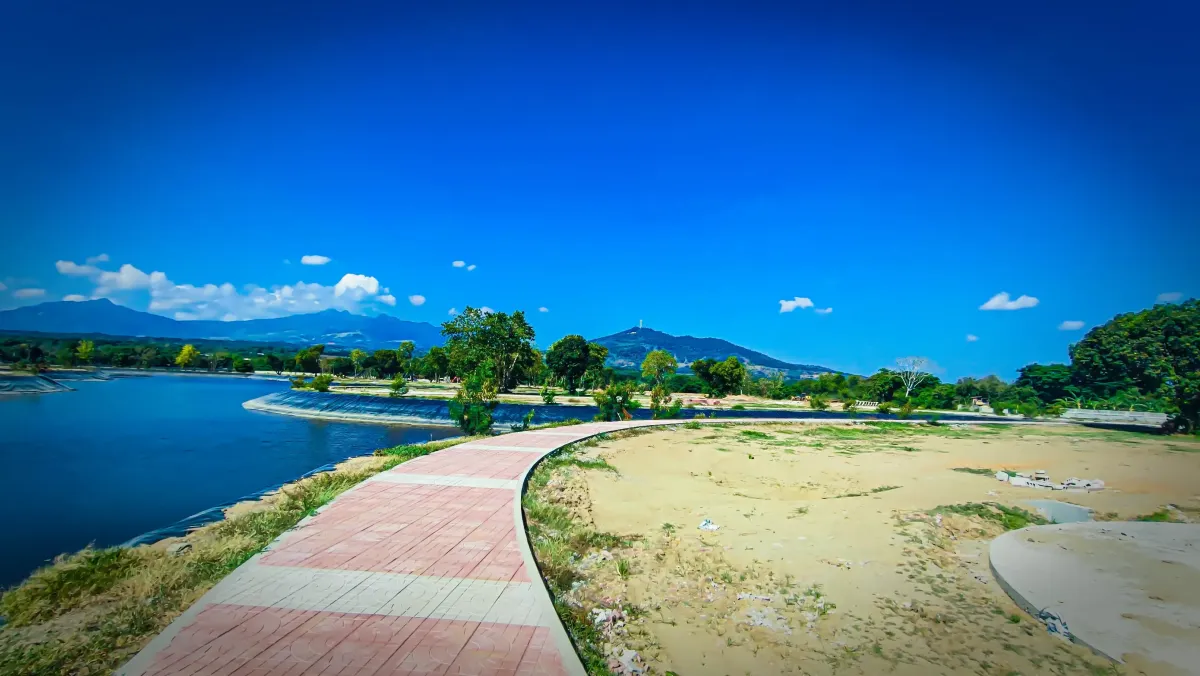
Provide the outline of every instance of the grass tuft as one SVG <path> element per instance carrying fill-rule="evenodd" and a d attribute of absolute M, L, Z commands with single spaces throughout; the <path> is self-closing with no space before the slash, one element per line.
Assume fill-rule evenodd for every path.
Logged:
<path fill-rule="evenodd" d="M 931 515 L 946 514 L 956 514 L 966 516 L 972 516 L 998 523 L 1007 530 L 1015 530 L 1031 525 L 1044 525 L 1050 522 L 1044 518 L 1021 508 L 1011 507 L 993 502 L 985 503 L 969 503 L 940 506 L 927 512 Z"/>

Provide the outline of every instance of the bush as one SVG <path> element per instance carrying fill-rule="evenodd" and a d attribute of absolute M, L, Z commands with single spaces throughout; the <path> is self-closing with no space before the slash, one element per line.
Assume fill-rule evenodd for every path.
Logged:
<path fill-rule="evenodd" d="M 467 435 L 489 434 L 493 423 L 492 412 L 498 403 L 496 399 L 496 386 L 490 359 L 464 379 L 458 392 L 449 405 L 450 415 Z"/>
<path fill-rule="evenodd" d="M 665 386 L 659 385 L 653 388 L 651 392 L 651 405 L 652 417 L 655 419 L 665 419 L 678 417 L 683 403 L 679 400 L 673 400 L 671 394 Z"/>
<path fill-rule="evenodd" d="M 903 405 L 898 411 L 897 416 L 900 419 L 906 419 L 910 418 L 914 410 L 913 404 L 909 401 L 905 401 Z"/>
<path fill-rule="evenodd" d="M 604 390 L 595 392 L 593 396 L 599 410 L 594 419 L 601 421 L 630 420 L 632 416 L 631 412 L 641 406 L 634 398 L 635 392 L 635 386 L 632 382 L 626 381 L 608 385 Z"/>
<path fill-rule="evenodd" d="M 742 404 L 736 404 L 731 407 L 733 411 L 734 410 L 741 411 L 746 410 L 746 406 Z"/>
<path fill-rule="evenodd" d="M 308 383 L 303 376 L 299 376 L 294 378 L 290 379 L 291 389 L 305 389 L 308 387 Z"/>
<path fill-rule="evenodd" d="M 322 374 L 313 378 L 311 385 L 312 389 L 318 392 L 328 392 L 333 379 L 332 375 L 326 374 Z"/>
<path fill-rule="evenodd" d="M 544 385 L 540 391 L 541 398 L 544 404 L 551 405 L 555 403 L 556 391 L 548 385 Z"/>
<path fill-rule="evenodd" d="M 535 414 L 535 410 L 531 409 L 524 416 L 521 423 L 516 423 L 510 424 L 510 429 L 515 432 L 524 431 L 529 430 L 531 422 Z"/>
<path fill-rule="evenodd" d="M 1018 412 L 1026 418 L 1032 418 L 1037 416 L 1039 412 L 1037 404 L 1033 402 L 1026 402 L 1019 405 Z"/>
<path fill-rule="evenodd" d="M 409 390 L 406 377 L 399 373 L 391 382 L 389 396 L 392 397 L 399 397 L 408 393 Z"/>
<path fill-rule="evenodd" d="M 877 406 L 876 412 L 880 414 L 890 414 L 892 411 L 892 404 L 889 402 L 882 402 Z"/>
<path fill-rule="evenodd" d="M 809 396 L 809 405 L 812 410 L 820 410 L 822 411 L 828 409 L 828 402 L 824 399 L 815 395 Z"/>
<path fill-rule="evenodd" d="M 235 372 L 246 374 L 249 373 L 253 373 L 255 370 L 254 366 L 251 361 L 244 359 L 236 359 L 234 367 Z"/>

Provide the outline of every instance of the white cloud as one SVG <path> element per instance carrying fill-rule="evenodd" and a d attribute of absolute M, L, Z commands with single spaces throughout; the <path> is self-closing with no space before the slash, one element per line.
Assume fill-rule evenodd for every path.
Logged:
<path fill-rule="evenodd" d="M 1015 299 L 1010 299 L 1008 292 L 1001 292 L 990 298 L 987 302 L 980 306 L 979 310 L 1016 310 L 1030 308 L 1036 306 L 1039 302 L 1037 298 L 1025 295 L 1022 295 Z"/>
<path fill-rule="evenodd" d="M 1084 322 L 1076 320 L 1067 320 L 1059 323 L 1058 329 L 1062 331 L 1075 331 L 1084 328 Z"/>
<path fill-rule="evenodd" d="M 546 313 L 550 311 L 549 310 L 548 308 L 543 306 L 538 308 L 538 311 L 542 313 Z"/>
<path fill-rule="evenodd" d="M 478 267 L 474 264 L 470 264 L 472 265 L 468 265 L 466 269 L 469 271 L 472 271 Z"/>
<path fill-rule="evenodd" d="M 69 294 L 64 296 L 62 300 L 68 302 L 82 302 L 87 300 L 87 297 L 77 294 Z"/>
<path fill-rule="evenodd" d="M 100 274 L 101 271 L 93 265 L 79 265 L 71 261 L 60 260 L 55 263 L 56 270 L 61 274 L 69 276 L 92 276 Z"/>
<path fill-rule="evenodd" d="M 448 315 L 453 316 L 458 314 L 457 308 L 451 307 L 448 312 Z"/>
<path fill-rule="evenodd" d="M 40 288 L 23 288 L 14 291 L 12 295 L 16 298 L 38 298 L 45 295 L 45 290 Z"/>
<path fill-rule="evenodd" d="M 966 337 L 966 341 L 969 342 L 974 342 L 978 341 L 978 337 L 976 335 L 972 334 L 967 334 Z"/>
<path fill-rule="evenodd" d="M 452 266 L 456 268 L 461 268 L 465 266 L 466 265 L 465 261 L 460 260 L 456 260 L 452 262 Z"/>
<path fill-rule="evenodd" d="M 156 271 L 148 274 L 129 264 L 123 264 L 117 272 L 101 271 L 96 279 L 99 286 L 106 289 L 126 290 L 148 288 L 154 283 L 169 283 L 164 273 Z"/>
<path fill-rule="evenodd" d="M 830 314 L 833 310 L 832 306 L 827 308 L 818 308 L 813 311 L 819 314 Z"/>
<path fill-rule="evenodd" d="M 813 302 L 808 298 L 796 297 L 792 300 L 780 300 L 780 313 L 784 313 L 791 312 L 798 308 L 803 309 L 813 307 Z"/>
<path fill-rule="evenodd" d="M 1177 302 L 1182 299 L 1183 295 L 1181 292 L 1166 292 L 1158 295 L 1155 302 L 1162 303 L 1172 303 Z"/>
<path fill-rule="evenodd" d="M 86 258 L 86 263 L 89 265 L 93 265 L 97 263 L 107 262 L 111 261 L 109 255 L 105 253 L 102 253 L 96 256 Z"/>
<path fill-rule="evenodd" d="M 379 301 L 390 306 L 395 306 L 396 302 L 395 296 L 390 294 L 384 294 L 377 297 Z"/>
<path fill-rule="evenodd" d="M 380 284 L 377 279 L 371 276 L 349 273 L 344 275 L 334 288 L 336 297 L 346 294 L 356 295 L 361 298 L 364 295 L 374 295 L 378 293 Z"/>
<path fill-rule="evenodd" d="M 327 264 L 331 259 L 328 257 L 321 255 L 303 255 L 300 262 L 304 265 L 318 266 Z"/>
<path fill-rule="evenodd" d="M 408 297 L 409 302 L 414 306 L 420 306 L 425 303 L 426 299 L 425 297 L 419 294 L 415 294 Z"/>
<path fill-rule="evenodd" d="M 480 311 L 484 314 L 491 314 L 495 312 L 493 309 L 487 306 L 481 306 Z"/>

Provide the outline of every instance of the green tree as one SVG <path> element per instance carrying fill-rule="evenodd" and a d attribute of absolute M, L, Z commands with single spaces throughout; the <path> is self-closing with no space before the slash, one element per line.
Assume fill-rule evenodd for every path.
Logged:
<path fill-rule="evenodd" d="M 356 378 L 360 375 L 364 363 L 369 355 L 366 352 L 356 348 L 351 350 L 350 355 L 350 359 L 354 369 L 353 373 Z"/>
<path fill-rule="evenodd" d="M 587 371 L 589 362 L 589 346 L 586 340 L 580 335 L 573 334 L 566 336 L 553 344 L 546 354 L 546 362 L 552 373 L 565 381 L 569 394 L 576 394 L 580 380 Z"/>
<path fill-rule="evenodd" d="M 1013 385 L 1017 387 L 1027 387 L 1032 389 L 1040 400 L 1044 402 L 1051 402 L 1068 397 L 1069 393 L 1067 389 L 1072 383 L 1072 369 L 1069 365 L 1061 364 L 1054 364 L 1044 365 L 1033 363 L 1020 369 L 1019 376 Z"/>
<path fill-rule="evenodd" d="M 461 386 L 449 406 L 450 416 L 465 434 L 472 435 L 490 433 L 493 422 L 492 412 L 497 404 L 496 396 L 497 392 L 495 375 L 490 361 L 486 361 L 463 379 Z"/>
<path fill-rule="evenodd" d="M 188 368 L 195 362 L 200 355 L 198 350 L 192 344 L 185 344 L 181 349 L 175 360 L 176 365 L 182 368 Z"/>
<path fill-rule="evenodd" d="M 297 370 L 303 373 L 311 373 L 315 374 L 320 373 L 321 367 L 321 358 L 325 349 L 325 344 L 319 344 L 298 351 L 295 357 L 296 366 Z"/>
<path fill-rule="evenodd" d="M 255 369 L 251 360 L 236 355 L 234 358 L 234 371 L 240 373 L 248 374 L 249 373 L 253 373 Z"/>
<path fill-rule="evenodd" d="M 228 364 L 232 369 L 232 356 L 229 352 L 219 351 L 214 354 L 210 363 L 210 370 L 216 370 L 224 367 Z"/>
<path fill-rule="evenodd" d="M 667 377 L 675 373 L 678 366 L 676 358 L 670 353 L 664 350 L 653 350 L 647 354 L 641 365 L 642 377 L 655 386 L 663 385 Z"/>
<path fill-rule="evenodd" d="M 415 344 L 411 341 L 402 341 L 399 345 L 396 351 L 397 359 L 397 368 L 398 372 L 406 375 L 411 373 L 415 367 L 413 356 L 415 349 Z"/>
<path fill-rule="evenodd" d="M 76 362 L 76 352 L 68 346 L 64 346 L 55 351 L 55 362 L 61 366 L 70 367 L 74 366 Z"/>
<path fill-rule="evenodd" d="M 742 386 L 746 373 L 745 367 L 737 357 L 732 355 L 720 362 L 709 359 L 702 359 L 694 361 L 691 365 L 692 370 L 703 383 L 706 395 L 712 397 L 722 397 L 736 391 Z"/>
<path fill-rule="evenodd" d="M 547 384 L 542 386 L 540 393 L 541 399 L 543 400 L 544 404 L 551 405 L 555 403 L 556 391 Z"/>
<path fill-rule="evenodd" d="M 1164 304 L 1139 312 L 1118 315 L 1108 322 L 1089 331 L 1081 341 L 1070 348 L 1074 382 L 1089 388 L 1102 398 L 1133 387 L 1143 395 L 1168 400 L 1176 411 L 1173 421 L 1175 427 L 1186 432 L 1200 429 L 1200 300 L 1192 299 L 1179 304 Z"/>
<path fill-rule="evenodd" d="M 449 359 L 446 352 L 442 347 L 434 346 L 429 349 L 424 358 L 425 365 L 423 370 L 425 375 L 431 380 L 439 380 L 448 372 L 449 364 Z"/>
<path fill-rule="evenodd" d="M 640 407 L 640 403 L 635 399 L 636 387 L 630 380 L 611 384 L 606 389 L 595 392 L 593 396 L 599 410 L 594 419 L 601 421 L 629 420 L 632 416 L 632 411 Z"/>
<path fill-rule="evenodd" d="M 89 364 L 92 360 L 94 354 L 95 348 L 94 342 L 90 340 L 80 340 L 75 351 L 78 362 L 84 364 Z"/>
<path fill-rule="evenodd" d="M 612 378 L 605 371 L 605 365 L 608 355 L 608 348 L 597 343 L 587 343 L 588 353 L 587 366 L 583 380 L 586 389 L 588 384 L 592 389 L 597 388 Z"/>
<path fill-rule="evenodd" d="M 314 377 L 310 383 L 310 387 L 317 392 L 328 392 L 333 379 L 332 375 L 326 374 L 321 374 Z"/>
<path fill-rule="evenodd" d="M 452 366 L 460 373 L 475 372 L 486 361 L 491 360 L 492 368 L 488 370 L 496 380 L 497 390 L 508 391 L 516 384 L 519 363 L 529 356 L 535 336 L 534 329 L 527 322 L 523 311 L 516 311 L 510 315 L 502 312 L 488 312 L 468 306 L 465 311 L 442 325 L 442 333 L 447 339 L 445 348 L 449 354 Z"/>
<path fill-rule="evenodd" d="M 374 352 L 371 358 L 371 365 L 379 375 L 386 378 L 395 375 L 400 369 L 399 356 L 397 350 L 381 349 Z"/>
<path fill-rule="evenodd" d="M 285 367 L 285 362 L 280 356 L 274 353 L 270 353 L 266 355 L 266 361 L 270 370 L 274 371 L 277 375 L 281 375 Z"/>

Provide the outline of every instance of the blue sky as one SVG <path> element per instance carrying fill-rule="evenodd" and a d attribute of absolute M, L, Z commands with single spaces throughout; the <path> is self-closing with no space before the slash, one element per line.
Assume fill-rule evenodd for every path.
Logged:
<path fill-rule="evenodd" d="M 98 295 L 174 317 L 243 318 L 334 307 L 437 323 L 467 305 L 530 312 L 542 344 L 575 331 L 594 338 L 638 324 L 678 334 L 721 337 L 784 358 L 866 373 L 908 354 L 929 356 L 951 377 L 996 372 L 1008 378 L 1026 362 L 1066 360 L 1066 346 L 1116 313 L 1149 307 L 1162 294 L 1196 295 L 1200 212 L 1200 47 L 1188 32 L 1200 15 L 1196 3 L 1156 2 L 1153 13 L 1120 3 L 1006 3 L 985 8 L 962 2 L 762 4 L 557 3 L 548 5 L 335 3 L 244 2 L 21 3 L 0 26 L 0 167 L 1 307 Z M 1002 291 L 1022 309 L 980 310 Z M 329 258 L 323 265 L 303 265 L 303 255 Z"/>

